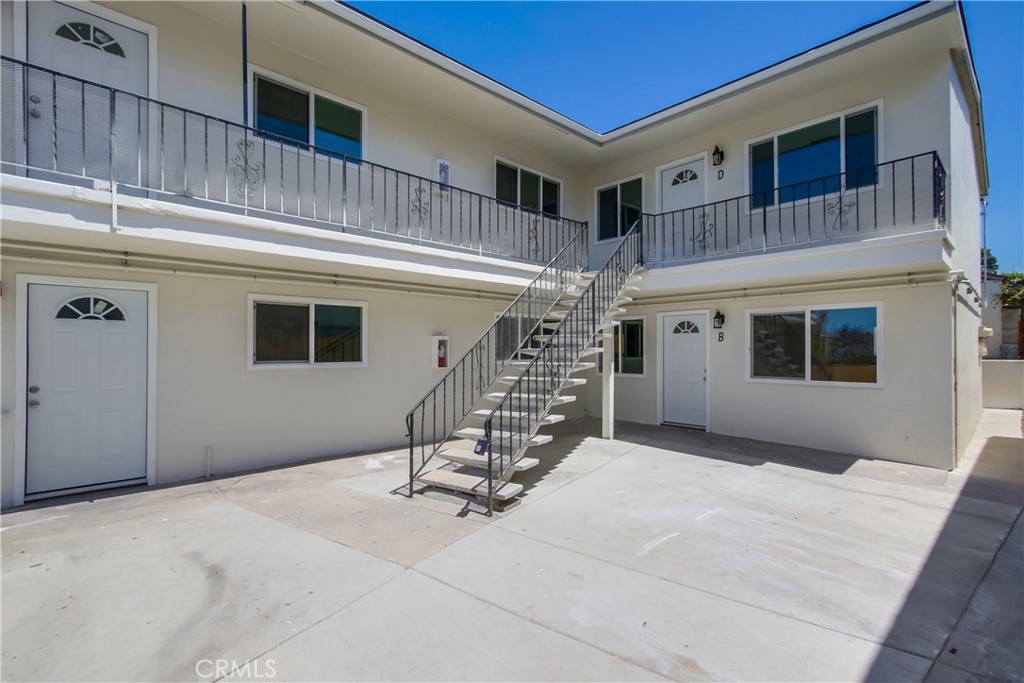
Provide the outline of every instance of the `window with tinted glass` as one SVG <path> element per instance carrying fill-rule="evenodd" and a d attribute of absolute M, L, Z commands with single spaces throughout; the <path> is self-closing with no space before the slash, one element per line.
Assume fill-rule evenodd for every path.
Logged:
<path fill-rule="evenodd" d="M 876 305 L 851 306 L 847 305 L 809 306 L 781 312 L 752 312 L 750 316 L 750 376 L 754 379 L 787 379 L 809 382 L 878 385 L 880 378 L 880 308 Z"/>
<path fill-rule="evenodd" d="M 520 206 L 524 208 L 552 215 L 560 215 L 560 183 L 539 173 L 496 160 L 495 183 L 495 197 L 500 201 Z"/>
<path fill-rule="evenodd" d="M 613 340 L 613 368 L 616 373 L 626 375 L 644 375 L 644 319 L 621 320 L 619 325 L 612 328 Z M 597 366 L 597 373 L 602 373 L 600 361 Z"/>
<path fill-rule="evenodd" d="M 642 213 L 643 199 L 643 185 L 642 178 L 635 178 L 598 191 L 598 207 L 597 211 L 598 229 L 598 241 L 623 237 L 640 217 Z"/>
<path fill-rule="evenodd" d="M 320 149 L 332 153 L 357 159 L 362 158 L 363 136 L 363 111 L 304 89 L 284 84 L 257 74 L 254 79 L 255 128 L 274 137 L 306 144 L 311 143 Z"/>
<path fill-rule="evenodd" d="M 867 383 L 876 383 L 878 378 L 878 368 L 876 347 L 877 307 L 860 307 L 856 308 L 839 308 L 811 309 L 810 317 L 811 379 L 818 381 Z"/>
<path fill-rule="evenodd" d="M 877 110 L 873 108 L 806 126 L 774 136 L 770 139 L 752 144 L 749 151 L 751 206 L 755 208 L 816 197 L 838 192 L 843 185 L 850 189 L 872 185 L 876 182 L 877 146 Z"/>
<path fill-rule="evenodd" d="M 366 336 L 365 321 L 366 305 L 359 303 L 253 300 L 253 323 L 251 331 L 252 361 L 254 365 L 283 364 L 334 364 L 363 365 L 365 360 L 365 345 Z"/>
<path fill-rule="evenodd" d="M 791 378 L 802 379 L 805 375 L 805 314 L 803 310 L 798 311 L 760 314 L 751 315 L 751 360 L 752 378 Z"/>

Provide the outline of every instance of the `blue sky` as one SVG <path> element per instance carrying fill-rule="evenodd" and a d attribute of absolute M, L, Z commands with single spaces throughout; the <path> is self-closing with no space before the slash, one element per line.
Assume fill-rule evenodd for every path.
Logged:
<path fill-rule="evenodd" d="M 788 57 L 915 4 L 906 2 L 407 2 L 361 1 L 350 3 L 360 9 L 555 110 L 594 129 L 603 132 Z M 988 245 L 998 258 L 1002 270 L 1024 270 L 1024 46 L 1024 2 L 968 1 L 964 7 L 982 92 L 991 183 L 988 218 Z"/>

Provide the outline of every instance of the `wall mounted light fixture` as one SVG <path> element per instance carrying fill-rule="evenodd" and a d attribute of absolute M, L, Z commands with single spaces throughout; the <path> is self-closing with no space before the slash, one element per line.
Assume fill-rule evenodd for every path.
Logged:
<path fill-rule="evenodd" d="M 714 329 L 720 329 L 724 326 L 725 318 L 724 314 L 719 310 L 716 309 L 713 319 L 713 325 Z"/>
<path fill-rule="evenodd" d="M 724 160 L 724 152 L 716 145 L 712 153 L 712 162 L 714 166 L 718 166 L 722 164 Z"/>

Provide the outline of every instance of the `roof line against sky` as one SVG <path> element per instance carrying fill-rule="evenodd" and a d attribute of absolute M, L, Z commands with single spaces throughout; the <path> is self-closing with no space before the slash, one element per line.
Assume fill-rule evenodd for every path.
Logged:
<path fill-rule="evenodd" d="M 892 14 L 858 27 L 840 36 L 831 39 L 805 50 L 711 88 L 638 118 L 605 131 L 602 135 L 608 135 L 622 129 L 639 123 L 692 101 L 728 87 L 746 79 L 751 78 L 822 49 L 873 27 L 930 4 L 933 0 L 923 0 L 917 3 Z"/>
<path fill-rule="evenodd" d="M 968 75 L 974 100 L 980 116 L 981 109 L 980 90 L 961 0 L 924 0 L 885 17 L 861 26 L 840 36 L 637 119 L 600 133 L 462 62 L 368 13 L 341 0 L 309 0 L 311 4 L 379 38 L 387 41 L 413 56 L 428 62 L 471 84 L 481 88 L 517 107 L 545 119 L 548 123 L 598 147 L 602 147 L 629 135 L 739 90 L 753 87 L 772 78 L 778 78 L 810 61 L 823 59 L 888 32 L 895 32 L 944 13 L 955 10 L 964 42 L 964 53 L 969 64 Z M 979 124 L 976 144 L 981 157 L 980 185 L 987 190 L 988 180 L 983 124 Z"/>

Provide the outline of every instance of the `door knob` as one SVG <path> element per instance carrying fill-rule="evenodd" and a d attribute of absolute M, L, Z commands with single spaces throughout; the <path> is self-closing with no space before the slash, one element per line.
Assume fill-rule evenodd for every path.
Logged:
<path fill-rule="evenodd" d="M 33 408 L 38 407 L 40 403 L 38 400 L 32 400 L 28 402 L 28 407 Z"/>
<path fill-rule="evenodd" d="M 29 393 L 38 393 L 41 389 L 37 386 L 30 386 L 28 389 Z"/>

